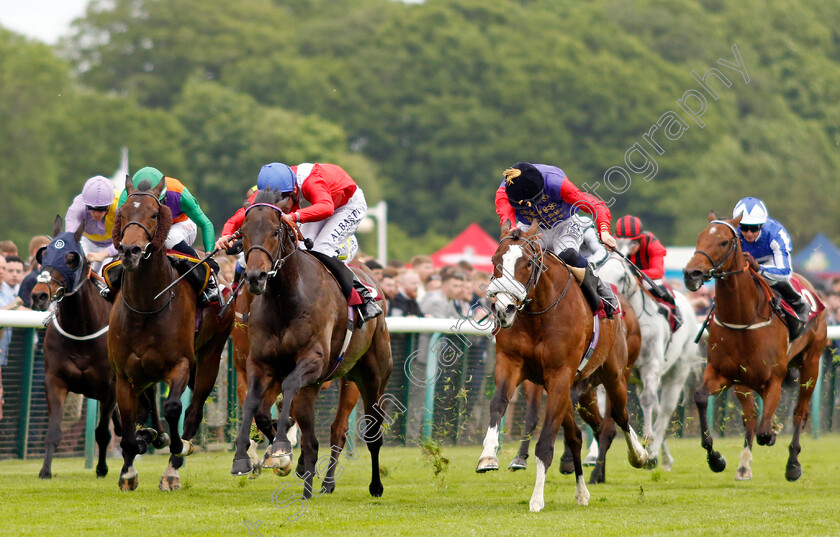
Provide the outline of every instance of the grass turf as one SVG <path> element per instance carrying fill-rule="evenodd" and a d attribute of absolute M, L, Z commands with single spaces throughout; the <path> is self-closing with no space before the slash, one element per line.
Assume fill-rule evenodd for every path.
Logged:
<path fill-rule="evenodd" d="M 443 447 L 437 465 L 446 469 L 434 476 L 435 462 L 424 458 L 419 448 L 386 448 L 382 452 L 384 497 L 369 497 L 369 457 L 364 447 L 358 460 L 342 458 L 344 473 L 336 479 L 336 492 L 303 503 L 294 499 L 302 485 L 292 477 L 279 478 L 269 471 L 256 480 L 229 475 L 232 453 L 198 453 L 190 457 L 181 472 L 182 490 L 166 494 L 156 488 L 167 459 L 162 455 L 145 455 L 137 464 L 141 486 L 131 494 L 118 491 L 117 482 L 121 459 L 109 459 L 110 473 L 105 479 L 96 479 L 93 469 L 85 470 L 81 459 L 55 459 L 52 481 L 39 481 L 40 459 L 0 461 L 0 535 L 82 535 L 275 536 L 320 534 L 352 535 L 429 535 L 440 536 L 561 534 L 565 536 L 690 535 L 786 535 L 819 536 L 840 535 L 840 517 L 836 511 L 840 497 L 840 435 L 824 435 L 818 440 L 804 437 L 801 458 L 803 477 L 796 483 L 785 482 L 784 473 L 790 436 L 781 436 L 773 448 L 755 447 L 752 482 L 734 481 L 742 439 L 731 437 L 716 439 L 716 447 L 727 458 L 727 470 L 717 475 L 708 469 L 698 438 L 668 440 L 676 462 L 672 472 L 637 470 L 628 466 L 623 438 L 617 437 L 608 457 L 606 485 L 590 486 L 591 499 L 588 508 L 575 505 L 573 477 L 558 474 L 560 443 L 546 482 L 546 505 L 542 513 L 530 513 L 527 508 L 534 481 L 533 456 L 528 471 L 512 473 L 503 470 L 482 475 L 473 472 L 481 447 Z M 506 467 L 517 446 L 507 441 L 500 454 L 500 465 Z"/>

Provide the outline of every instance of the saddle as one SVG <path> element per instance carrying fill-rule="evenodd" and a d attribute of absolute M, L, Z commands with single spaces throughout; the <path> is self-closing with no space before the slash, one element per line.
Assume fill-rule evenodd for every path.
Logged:
<path fill-rule="evenodd" d="M 110 296 L 114 297 L 121 286 L 123 270 L 122 261 L 118 259 L 104 266 L 102 270 L 102 276 L 110 292 Z M 189 282 L 196 291 L 197 296 L 203 292 L 209 280 L 212 269 L 205 262 L 196 268 L 184 279 Z M 184 274 L 194 266 L 200 263 L 200 259 L 172 250 L 168 250 L 167 256 L 171 264 L 176 270 L 180 276 Z"/>
<path fill-rule="evenodd" d="M 770 302 L 773 309 L 778 313 L 780 317 L 785 323 L 788 329 L 790 342 L 796 339 L 802 332 L 803 326 L 792 306 L 786 301 L 782 297 L 779 291 L 770 287 L 773 293 L 773 297 Z M 790 282 L 795 290 L 802 295 L 805 300 L 812 305 L 806 324 L 816 317 L 820 313 L 825 309 L 824 303 L 815 295 L 803 287 L 797 278 L 791 278 Z M 816 303 L 816 308 L 812 306 Z"/>
<path fill-rule="evenodd" d="M 659 306 L 660 311 L 668 321 L 671 333 L 675 333 L 681 326 L 683 322 L 681 315 L 675 303 L 674 292 L 673 288 L 669 285 L 663 282 L 661 285 L 669 296 L 668 298 L 658 296 L 651 291 L 651 295 Z"/>

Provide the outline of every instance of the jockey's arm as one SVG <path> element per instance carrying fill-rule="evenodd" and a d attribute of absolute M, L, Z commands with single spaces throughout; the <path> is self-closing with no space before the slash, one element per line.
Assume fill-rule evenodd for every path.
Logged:
<path fill-rule="evenodd" d="M 649 263 L 648 267 L 642 267 L 642 272 L 655 281 L 664 278 L 664 258 L 667 252 L 665 248 L 658 240 L 655 239 L 650 241 L 647 247 L 647 255 L 640 253 L 643 257 L 647 257 Z"/>
<path fill-rule="evenodd" d="M 585 229 L 583 236 L 584 242 L 591 253 L 591 254 L 587 256 L 587 260 L 593 267 L 597 268 L 605 262 L 609 256 L 609 254 L 604 246 L 598 238 L 594 227 L 591 225 Z"/>
<path fill-rule="evenodd" d="M 793 272 L 790 263 L 790 255 L 788 250 L 780 241 L 778 237 L 770 242 L 772 255 L 769 261 L 759 265 L 761 268 L 760 273 L 764 278 L 773 281 L 788 280 Z"/>
<path fill-rule="evenodd" d="M 500 225 L 503 226 L 506 221 L 509 221 L 511 225 L 511 229 L 517 228 L 515 212 L 508 200 L 504 183 L 496 191 L 495 201 L 496 211 L 500 218 Z"/>
<path fill-rule="evenodd" d="M 74 198 L 73 202 L 67 211 L 64 219 L 65 227 L 65 231 L 71 231 L 75 232 L 84 220 L 86 208 L 80 194 Z"/>
<path fill-rule="evenodd" d="M 183 213 L 195 223 L 201 231 L 203 245 L 206 252 L 211 252 L 215 246 L 215 235 L 214 226 L 201 209 L 197 201 L 185 186 L 181 193 L 180 200 L 180 207 Z"/>
<path fill-rule="evenodd" d="M 324 179 L 313 174 L 308 177 L 301 189 L 301 194 L 305 199 L 310 201 L 311 206 L 295 211 L 299 217 L 298 223 L 316 222 L 323 220 L 331 216 L 335 211 L 335 206 L 328 185 Z"/>

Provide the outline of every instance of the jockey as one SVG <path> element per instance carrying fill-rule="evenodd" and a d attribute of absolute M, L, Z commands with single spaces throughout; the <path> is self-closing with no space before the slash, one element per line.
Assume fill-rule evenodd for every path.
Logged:
<path fill-rule="evenodd" d="M 215 234 L 213 225 L 201 209 L 197 201 L 187 188 L 177 179 L 163 175 L 159 170 L 153 167 L 144 167 L 134 174 L 131 181 L 136 189 L 145 180 L 153 187 L 165 179 L 165 185 L 158 201 L 170 209 L 173 223 L 165 242 L 165 247 L 196 258 L 200 257 L 192 246 L 196 238 L 198 227 L 202 232 L 203 245 L 206 252 L 213 251 Z M 212 269 L 205 289 L 198 299 L 199 305 L 204 306 L 220 299 L 215 274 L 219 269 L 218 264 L 210 258 L 207 263 Z M 118 206 L 121 207 L 127 199 L 127 192 L 123 191 L 120 196 Z"/>
<path fill-rule="evenodd" d="M 590 217 L 579 214 L 574 216 L 580 221 L 580 225 L 584 228 L 583 241 L 580 248 L 580 252 L 586 259 L 596 273 L 599 269 L 610 256 L 603 244 L 598 238 L 594 222 Z"/>
<path fill-rule="evenodd" d="M 244 218 L 245 211 L 253 202 L 258 191 L 257 185 L 253 185 L 246 193 L 246 200 L 241 208 L 237 210 L 235 214 L 224 223 L 220 237 L 216 242 L 216 248 L 227 250 L 233 246 L 233 242 L 230 237 L 239 229 Z M 245 267 L 245 262 L 244 253 L 240 251 L 237 257 L 237 261 L 235 267 L 235 272 L 233 284 L 237 286 Z"/>
<path fill-rule="evenodd" d="M 610 233 L 610 211 L 600 200 L 579 190 L 566 176 L 562 170 L 553 166 L 520 162 L 504 171 L 504 179 L 497 190 L 495 198 L 496 211 L 500 218 L 501 226 L 510 221 L 511 231 L 518 228 L 525 231 L 535 224 L 544 230 L 541 236 L 542 243 L 566 263 L 580 285 L 586 299 L 594 312 L 598 311 L 602 300 L 607 316 L 611 317 L 618 308 L 618 300 L 610 288 L 593 271 L 592 267 L 579 252 L 583 240 L 584 228 L 575 216 L 580 207 L 594 215 L 601 242 L 613 248 L 617 245 Z"/>
<path fill-rule="evenodd" d="M 648 277 L 661 287 L 658 290 L 643 280 L 641 284 L 657 298 L 668 303 L 677 318 L 677 324 L 682 324 L 679 311 L 676 307 L 675 300 L 672 294 L 664 283 L 664 260 L 667 250 L 653 233 L 644 231 L 641 220 L 637 217 L 630 215 L 626 215 L 617 221 L 615 238 L 620 242 L 629 241 L 628 259 L 634 264 Z"/>
<path fill-rule="evenodd" d="M 738 234 L 743 252 L 748 262 L 755 261 L 759 268 L 758 272 L 781 296 L 794 310 L 803 326 L 807 321 L 810 309 L 808 302 L 796 291 L 790 282 L 792 271 L 790 261 L 792 249 L 792 242 L 785 228 L 777 221 L 769 217 L 765 204 L 759 199 L 752 197 L 745 197 L 737 203 L 733 211 L 733 218 L 741 217 Z"/>
<path fill-rule="evenodd" d="M 99 273 L 106 259 L 117 256 L 117 251 L 113 244 L 111 237 L 119 195 L 117 194 L 111 181 L 105 177 L 100 175 L 92 177 L 86 181 L 81 194 L 75 197 L 65 216 L 65 231 L 75 232 L 84 221 L 84 232 L 80 242 L 93 271 Z"/>
<path fill-rule="evenodd" d="M 371 292 L 345 264 L 354 258 L 359 246 L 353 234 L 366 214 L 367 206 L 363 192 L 345 170 L 337 165 L 324 163 L 304 163 L 290 167 L 284 164 L 275 162 L 263 166 L 258 176 L 258 190 L 267 188 L 288 194 L 279 205 L 286 222 L 299 224 L 303 236 L 314 241 L 311 251 L 323 254 L 319 258 L 336 275 L 352 276 L 353 286 L 364 301 L 359 308 L 361 322 L 366 322 L 383 313 Z M 224 228 L 231 233 L 240 227 L 244 218 L 245 211 L 241 210 L 228 221 L 231 225 Z M 226 247 L 230 244 L 230 234 L 224 234 L 217 242 L 217 246 Z M 304 209 L 300 207 L 300 198 L 312 204 Z"/>

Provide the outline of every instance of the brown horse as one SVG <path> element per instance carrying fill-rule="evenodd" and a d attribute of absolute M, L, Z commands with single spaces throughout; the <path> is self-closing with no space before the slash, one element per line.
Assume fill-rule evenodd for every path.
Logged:
<path fill-rule="evenodd" d="M 383 488 L 379 474 L 383 393 L 392 369 L 390 341 L 384 317 L 375 318 L 353 332 L 349 345 L 341 355 L 350 320 L 347 301 L 333 277 L 319 260 L 298 248 L 296 232 L 281 219 L 282 194 L 271 190 L 262 190 L 246 214 L 242 227 L 247 266 L 242 278 L 256 298 L 252 304 L 249 319 L 250 352 L 247 359 L 248 393 L 244 404 L 242 425 L 236 440 L 236 451 L 231 473 L 239 476 L 251 471 L 251 462 L 247 455 L 249 424 L 253 418 L 264 435 L 273 434 L 266 416 L 270 406 L 282 390 L 284 397 L 272 445 L 264 460 L 264 467 L 278 468 L 282 475 L 289 474 L 292 466 L 292 450 L 286 434 L 290 424 L 291 403 L 295 401 L 295 418 L 302 432 L 301 444 L 304 467 L 304 498 L 311 498 L 318 446 L 314 431 L 314 412 L 315 402 L 323 382 L 345 376 L 356 384 L 364 401 L 366 416 L 364 437 L 372 458 L 372 476 L 368 491 L 374 496 L 382 496 Z M 367 269 L 354 265 L 354 271 L 370 284 L 376 285 Z M 331 448 L 334 453 L 340 449 L 337 441 Z M 350 390 L 342 390 L 341 396 L 346 397 Z M 343 400 L 338 407 L 346 408 Z"/>
<path fill-rule="evenodd" d="M 45 390 L 47 398 L 49 422 L 45 445 L 45 458 L 39 477 L 46 480 L 52 477 L 51 465 L 54 452 L 62 437 L 61 424 L 64 403 L 68 392 L 78 393 L 100 402 L 98 424 L 95 430 L 95 437 L 99 450 L 96 477 L 105 477 L 108 471 L 106 456 L 111 437 L 109 426 L 112 416 L 116 434 L 121 436 L 122 432 L 115 410 L 116 405 L 115 378 L 107 357 L 107 340 L 105 336 L 108 330 L 111 304 L 103 298 L 90 278 L 90 268 L 79 240 L 84 230 L 84 223 L 73 233 L 62 233 L 63 222 L 60 215 L 54 221 L 53 240 L 36 254 L 42 271 L 31 293 L 33 311 L 46 311 L 52 302 L 58 305 L 45 333 L 43 347 L 45 374 Z M 164 432 L 154 405 L 154 387 L 144 400 L 153 418 L 153 429 L 142 429 L 136 433 L 159 449 L 168 444 L 168 436 Z M 146 423 L 143 415 L 138 423 Z"/>
<path fill-rule="evenodd" d="M 785 475 L 787 480 L 795 482 L 801 475 L 801 466 L 798 460 L 800 449 L 799 438 L 809 413 L 809 402 L 817 380 L 820 355 L 827 344 L 825 311 L 811 320 L 798 338 L 790 342 L 786 325 L 771 306 L 772 291 L 762 278 L 747 264 L 736 229 L 742 217 L 729 220 L 717 220 L 710 216 L 710 223 L 698 236 L 696 251 L 684 269 L 684 279 L 688 290 L 697 290 L 704 281 L 716 278 L 715 318 L 709 325 L 708 354 L 702 385 L 695 394 L 701 427 L 702 445 L 706 450 L 709 466 L 715 472 L 723 471 L 727 462 L 714 448 L 706 417 L 708 395 L 720 394 L 732 385 L 743 408 L 743 420 L 746 431 L 745 441 L 736 475 L 737 480 L 751 479 L 752 444 L 754 436 L 759 445 L 774 445 L 776 436 L 771 422 L 780 400 L 782 384 L 790 368 L 799 368 L 800 388 L 794 414 L 794 429 Z M 810 303 L 815 304 L 816 291 L 803 277 L 793 274 L 811 295 Z M 759 425 L 752 390 L 763 399 L 763 413 Z"/>
<path fill-rule="evenodd" d="M 581 404 L 593 416 L 599 416 L 592 386 L 603 382 L 611 404 L 611 415 L 625 433 L 630 463 L 635 467 L 641 467 L 647 462 L 647 454 L 630 426 L 626 409 L 627 390 L 626 385 L 627 348 L 623 325 L 619 317 L 596 320 L 568 266 L 555 256 L 548 255 L 537 234 L 537 225 L 526 233 L 511 232 L 508 224 L 503 227 L 499 246 L 493 258 L 495 273 L 487 294 L 494 297 L 493 309 L 502 328 L 496 335 L 497 354 L 495 372 L 496 390 L 490 408 L 490 424 L 476 471 L 480 473 L 498 469 L 499 423 L 515 388 L 526 379 L 544 386 L 548 394 L 545 420 L 535 451 L 537 462 L 536 482 L 530 502 L 530 511 L 540 511 L 544 506 L 544 487 L 546 471 L 552 463 L 555 439 L 561 425 L 572 453 L 577 486 L 575 497 L 578 504 L 587 505 L 590 497 L 583 477 L 580 453 L 581 435 L 575 420 L 571 397 L 573 383 L 582 382 Z M 599 322 L 600 338 L 588 361 L 582 363 L 595 322 Z M 600 429 L 600 419 L 592 421 Z"/>
<path fill-rule="evenodd" d="M 607 401 L 607 409 L 600 426 L 600 430 L 596 429 L 600 412 L 598 407 L 585 409 L 581 407 L 580 415 L 592 429 L 598 441 L 599 456 L 588 481 L 591 485 L 605 482 L 605 465 L 606 453 L 615 435 L 614 421 L 611 417 Z M 539 409 L 544 388 L 526 379 L 523 384 L 526 403 L 524 438 L 521 442 L 518 454 L 507 468 L 512 471 L 522 470 L 526 468 L 530 441 L 537 424 Z M 625 335 L 628 352 L 628 359 L 624 374 L 625 385 L 641 349 L 641 334 L 637 317 L 627 298 L 617 292 L 623 315 L 622 319 L 625 329 Z M 568 443 L 565 443 L 565 449 L 561 461 L 560 471 L 564 474 L 572 474 L 574 470 L 573 456 Z M 577 407 L 581 396 L 579 382 L 573 385 L 572 396 L 573 404 Z M 583 399 L 588 402 L 593 394 L 587 394 Z"/>
<path fill-rule="evenodd" d="M 343 377 L 340 384 L 339 404 L 336 415 L 332 424 L 330 437 L 331 459 L 321 492 L 332 493 L 335 487 L 334 473 L 338 463 L 338 458 L 345 445 L 349 416 L 358 401 L 360 394 L 357 385 Z M 236 299 L 236 318 L 232 332 L 233 348 L 233 360 L 237 373 L 237 395 L 241 408 L 247 395 L 247 376 L 246 365 L 250 347 L 247 320 L 250 314 L 250 304 L 255 296 L 243 289 Z M 251 439 L 248 454 L 253 466 L 252 475 L 259 475 L 261 468 L 261 462 L 256 452 L 256 442 Z M 299 476 L 304 476 L 303 458 L 299 458 L 297 472 Z M 296 437 L 296 427 L 292 426 L 288 435 L 290 442 L 294 443 L 292 439 Z M 326 389 L 331 385 L 332 381 L 322 384 L 322 389 Z M 272 440 L 277 432 L 274 428 L 268 438 Z M 295 415 L 294 400 L 290 414 Z M 269 417 L 262 417 L 263 421 Z"/>
<path fill-rule="evenodd" d="M 175 490 L 181 487 L 177 470 L 183 463 L 183 457 L 193 452 L 192 442 L 203 416 L 203 406 L 215 383 L 221 355 L 232 327 L 234 314 L 230 308 L 224 318 L 217 317 L 221 306 L 213 304 L 202 310 L 199 327 L 196 332 L 196 291 L 185 279 L 158 298 L 154 297 L 179 276 L 168 260 L 164 245 L 172 220 L 170 209 L 158 201 L 165 182 L 154 186 L 142 183 L 136 190 L 130 179 L 126 180 L 127 201 L 117 213 L 113 233 L 114 242 L 121 254 L 124 270 L 122 284 L 111 313 L 108 340 L 109 359 L 116 375 L 116 389 L 123 430 L 131 430 L 138 410 L 138 396 L 148 387 L 161 380 L 168 384 L 169 392 L 163 410 L 171 438 L 170 461 L 159 483 L 160 490 Z M 138 476 L 132 462 L 142 447 L 133 435 L 126 435 L 121 442 L 124 462 L 119 481 L 121 490 L 134 490 L 138 484 Z M 179 435 L 178 424 L 182 411 L 181 396 L 188 385 L 194 391 L 185 415 L 183 436 Z"/>

